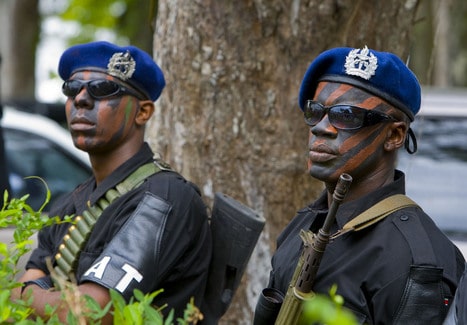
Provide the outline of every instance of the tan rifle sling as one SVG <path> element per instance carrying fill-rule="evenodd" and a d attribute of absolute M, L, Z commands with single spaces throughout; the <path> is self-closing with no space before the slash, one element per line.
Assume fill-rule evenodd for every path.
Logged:
<path fill-rule="evenodd" d="M 141 185 L 148 177 L 162 170 L 170 170 L 170 167 L 164 163 L 159 161 L 155 161 L 141 166 L 124 180 L 113 188 L 109 189 L 102 198 L 101 198 L 92 206 L 88 204 L 88 209 L 84 211 L 81 216 L 76 216 L 73 223 L 64 237 L 55 258 L 57 264 L 54 270 L 62 279 L 72 280 L 70 276 L 74 272 L 78 262 L 80 253 L 85 246 L 95 224 L 102 213 L 114 200 L 118 198 Z M 59 284 L 55 283 L 56 287 Z"/>
<path fill-rule="evenodd" d="M 386 198 L 382 200 L 370 208 L 366 210 L 345 224 L 341 229 L 331 236 L 332 239 L 342 235 L 348 232 L 361 230 L 367 227 L 376 223 L 384 218 L 390 214 L 400 209 L 413 206 L 411 207 L 419 206 L 415 202 L 405 195 L 403 194 L 397 194 Z"/>

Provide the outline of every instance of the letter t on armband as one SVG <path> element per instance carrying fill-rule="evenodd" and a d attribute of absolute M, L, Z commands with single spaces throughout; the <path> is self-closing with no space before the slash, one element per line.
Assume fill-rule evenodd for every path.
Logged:
<path fill-rule="evenodd" d="M 122 268 L 126 273 L 120 280 L 115 288 L 119 291 L 123 293 L 133 279 L 137 281 L 138 282 L 140 282 L 143 278 L 142 274 L 137 271 L 139 270 L 137 270 L 128 264 L 124 264 Z"/>

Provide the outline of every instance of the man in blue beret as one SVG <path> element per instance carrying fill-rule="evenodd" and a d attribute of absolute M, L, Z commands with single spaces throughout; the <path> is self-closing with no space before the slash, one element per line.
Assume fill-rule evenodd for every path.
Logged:
<path fill-rule="evenodd" d="M 94 175 L 50 209 L 50 216 L 75 215 L 74 222 L 56 225 L 40 230 L 38 248 L 34 250 L 21 280 L 25 285 L 12 296 L 27 299 L 32 295 L 35 314 L 45 318 L 46 304 L 58 307 L 57 312 L 61 320 L 65 322 L 69 307 L 60 297 L 65 281 L 76 281 L 80 293 L 93 297 L 103 308 L 110 300 L 110 288 L 119 293 L 129 302 L 136 289 L 148 294 L 163 288 L 163 292 L 155 297 L 154 305 L 160 307 L 167 305 L 162 311 L 165 316 L 173 308 L 176 317 L 181 317 L 192 296 L 196 306 L 202 306 L 212 248 L 206 207 L 198 188 L 162 162 L 153 158 L 154 154 L 144 140 L 145 128 L 154 111 L 154 105 L 165 85 L 163 72 L 148 54 L 133 46 L 122 47 L 106 42 L 94 42 L 70 47 L 60 58 L 58 70 L 63 81 L 62 92 L 67 97 L 66 113 L 69 130 L 76 147 L 88 153 Z M 112 315 L 108 314 L 103 323 L 112 323 Z M 47 266 L 47 259 L 52 263 L 53 273 Z"/>
<path fill-rule="evenodd" d="M 305 242 L 309 244 L 300 234 L 302 230 L 317 234 L 322 227 L 327 216 L 335 187 L 342 174 L 350 175 L 352 179 L 349 191 L 338 207 L 334 222 L 330 226 L 329 239 L 320 264 L 311 286 L 314 292 L 328 294 L 333 285 L 337 284 L 337 293 L 343 297 L 345 307 L 351 310 L 360 324 L 440 324 L 447 312 L 464 267 L 464 259 L 461 253 L 437 227 L 418 205 L 406 196 L 404 173 L 396 168 L 398 149 L 404 147 L 411 153 L 416 152 L 416 141 L 410 125 L 420 108 L 420 86 L 415 76 L 397 56 L 391 53 L 374 51 L 365 47 L 361 49 L 335 48 L 321 53 L 309 66 L 304 76 L 299 93 L 299 105 L 309 128 L 308 143 L 308 171 L 311 176 L 324 182 L 325 190 L 317 200 L 299 211 L 278 238 L 276 251 L 272 259 L 272 267 L 268 288 L 264 290 L 256 309 L 255 324 L 272 323 L 280 309 L 280 297 L 285 295 L 290 285 L 295 286 L 292 277 Z"/>

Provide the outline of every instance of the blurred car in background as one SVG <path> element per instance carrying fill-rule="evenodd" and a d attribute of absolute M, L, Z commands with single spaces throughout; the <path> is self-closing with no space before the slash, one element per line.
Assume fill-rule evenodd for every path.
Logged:
<path fill-rule="evenodd" d="M 422 107 L 412 126 L 418 142 L 418 151 L 411 156 L 404 150 L 400 150 L 398 167 L 406 173 L 406 189 L 407 195 L 417 202 L 434 221 L 461 250 L 467 259 L 467 193 L 465 184 L 467 184 L 467 90 L 453 90 L 425 88 L 422 91 Z"/>
<path fill-rule="evenodd" d="M 51 200 L 44 210 L 47 211 L 53 202 L 59 199 L 61 195 L 71 191 L 80 183 L 87 179 L 92 173 L 91 167 L 87 153 L 79 150 L 74 146 L 69 132 L 57 122 L 47 117 L 32 113 L 17 110 L 5 105 L 1 122 L 4 134 L 6 155 L 10 186 L 10 197 L 19 198 L 26 194 L 31 195 L 26 202 L 36 210 L 44 203 L 47 190 L 43 182 L 36 178 L 26 178 L 30 176 L 37 176 L 45 181 L 51 193 Z"/>

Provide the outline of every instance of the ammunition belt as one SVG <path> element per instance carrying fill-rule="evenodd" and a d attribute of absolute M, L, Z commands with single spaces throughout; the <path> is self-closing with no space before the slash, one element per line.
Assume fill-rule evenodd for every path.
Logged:
<path fill-rule="evenodd" d="M 58 252 L 55 256 L 56 265 L 54 269 L 57 274 L 63 279 L 70 281 L 71 279 L 70 275 L 74 272 L 78 263 L 80 252 L 85 246 L 95 224 L 105 209 L 115 200 L 126 193 L 142 184 L 146 178 L 162 170 L 170 170 L 170 167 L 164 163 L 154 161 L 140 167 L 123 181 L 106 192 L 104 196 L 97 201 L 96 204 L 91 206 L 88 201 L 88 209 L 84 211 L 81 216 L 75 217 L 74 224 L 70 226 L 67 233 L 64 237 L 62 243 L 59 247 Z"/>

